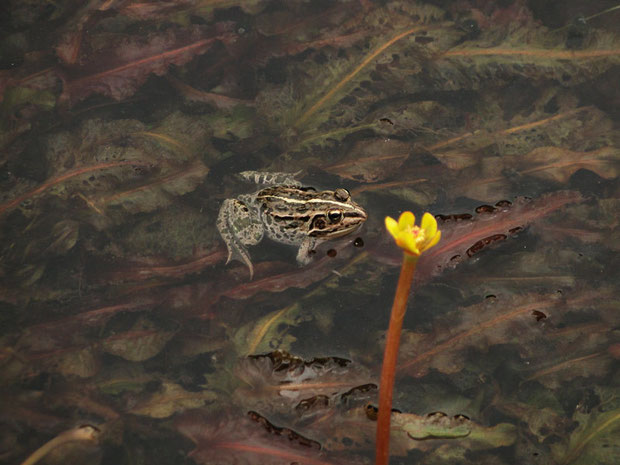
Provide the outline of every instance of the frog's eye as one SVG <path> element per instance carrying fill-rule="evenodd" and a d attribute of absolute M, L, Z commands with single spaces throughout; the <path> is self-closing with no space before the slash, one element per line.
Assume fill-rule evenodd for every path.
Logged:
<path fill-rule="evenodd" d="M 334 222 L 339 222 L 342 218 L 342 211 L 340 210 L 330 210 L 328 213 L 328 217 L 331 222 L 336 223 Z"/>
<path fill-rule="evenodd" d="M 350 194 L 348 190 L 343 188 L 337 188 L 334 193 L 334 197 L 339 201 L 344 202 L 350 199 Z"/>

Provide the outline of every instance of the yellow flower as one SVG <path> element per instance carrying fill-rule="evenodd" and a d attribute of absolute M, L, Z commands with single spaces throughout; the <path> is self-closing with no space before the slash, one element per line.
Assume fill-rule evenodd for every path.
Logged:
<path fill-rule="evenodd" d="M 420 227 L 415 225 L 415 216 L 411 211 L 405 211 L 400 216 L 398 222 L 390 217 L 385 217 L 385 224 L 388 231 L 394 238 L 397 245 L 401 248 L 408 254 L 418 256 L 438 243 L 442 233 L 437 229 L 437 222 L 433 215 L 429 213 L 424 213 Z"/>

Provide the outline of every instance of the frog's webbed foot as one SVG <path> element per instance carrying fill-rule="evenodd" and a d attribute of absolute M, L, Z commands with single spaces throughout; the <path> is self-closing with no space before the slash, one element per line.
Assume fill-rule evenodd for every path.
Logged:
<path fill-rule="evenodd" d="M 302 243 L 298 251 L 296 259 L 298 264 L 302 266 L 306 265 L 312 261 L 312 254 L 314 253 L 314 249 L 317 244 L 316 240 L 312 238 L 308 238 Z"/>
<path fill-rule="evenodd" d="M 231 261 L 237 260 L 243 263 L 249 268 L 250 281 L 253 277 L 253 266 L 248 252 L 246 248 L 241 245 L 239 241 L 234 238 L 229 241 L 226 241 L 228 252 L 228 257 L 226 263 L 227 264 Z"/>
<path fill-rule="evenodd" d="M 218 216 L 216 224 L 222 238 L 226 244 L 228 251 L 228 256 L 226 264 L 233 260 L 238 260 L 245 264 L 249 269 L 251 280 L 253 276 L 253 266 L 248 252 L 246 246 L 257 244 L 263 238 L 263 229 L 261 224 L 254 221 L 246 205 L 235 199 L 226 199 L 222 204 Z"/>
<path fill-rule="evenodd" d="M 300 171 L 295 173 L 273 172 L 249 171 L 245 171 L 238 174 L 244 179 L 257 184 L 268 185 L 283 185 L 295 187 L 301 187 L 301 183 L 295 178 L 302 172 Z"/>

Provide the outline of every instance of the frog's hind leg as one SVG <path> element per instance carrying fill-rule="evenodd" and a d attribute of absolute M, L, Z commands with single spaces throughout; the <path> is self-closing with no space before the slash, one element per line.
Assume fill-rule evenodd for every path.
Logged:
<path fill-rule="evenodd" d="M 233 260 L 238 260 L 245 264 L 249 269 L 251 280 L 253 276 L 253 267 L 246 246 L 258 244 L 262 239 L 263 235 L 263 229 L 262 225 L 259 221 L 253 220 L 248 208 L 245 204 L 235 199 L 226 199 L 222 204 L 218 216 L 216 224 L 222 238 L 226 244 L 228 251 L 228 256 L 226 264 Z"/>
<path fill-rule="evenodd" d="M 295 177 L 301 173 L 301 171 L 295 173 L 275 172 L 245 171 L 238 174 L 245 180 L 258 184 L 267 185 L 283 185 L 295 187 L 301 187 L 301 183 Z"/>

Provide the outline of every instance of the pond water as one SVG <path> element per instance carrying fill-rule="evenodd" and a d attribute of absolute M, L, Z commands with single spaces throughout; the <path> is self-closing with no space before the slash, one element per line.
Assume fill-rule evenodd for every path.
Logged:
<path fill-rule="evenodd" d="M 306 464 L 373 463 L 379 381 L 385 336 L 403 254 L 384 228 L 384 218 L 406 212 L 436 214 L 443 239 L 419 260 L 404 322 L 394 391 L 390 464 L 615 464 L 620 462 L 620 376 L 619 235 L 620 7 L 613 1 L 460 0 L 456 1 L 251 1 L 5 0 L 0 8 L 0 277 L 0 463 L 20 463 L 53 438 L 41 455 L 46 464 Z M 355 201 L 365 212 L 359 228 L 344 235 Z M 254 181 L 265 173 L 286 173 L 267 191 Z"/>

